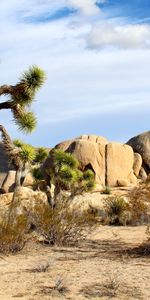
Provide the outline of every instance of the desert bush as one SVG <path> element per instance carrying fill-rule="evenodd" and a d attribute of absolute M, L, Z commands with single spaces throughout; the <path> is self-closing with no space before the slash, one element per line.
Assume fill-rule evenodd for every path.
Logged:
<path fill-rule="evenodd" d="M 141 224 L 149 223 L 150 221 L 150 183 L 149 179 L 144 183 L 142 183 L 137 187 L 132 190 L 129 195 L 130 210 L 132 215 L 132 225 Z"/>
<path fill-rule="evenodd" d="M 76 246 L 81 240 L 85 239 L 85 238 L 90 228 L 95 225 L 95 219 L 88 211 L 84 212 L 85 211 L 76 210 L 70 207 L 70 201 L 66 198 L 57 203 L 57 205 L 54 210 L 46 203 L 41 202 L 37 200 L 34 205 L 33 211 L 23 211 L 19 214 L 16 214 L 21 211 L 19 207 L 15 207 L 12 213 L 12 207 L 9 215 L 8 213 L 7 220 L 1 225 L 0 234 L 0 253 L 14 253 L 21 250 L 24 246 L 27 240 L 32 237 L 32 231 L 35 231 L 37 236 L 36 240 L 41 241 L 45 243 L 50 245 L 67 246 Z"/>
<path fill-rule="evenodd" d="M 53 210 L 50 206 L 44 208 L 36 204 L 35 209 L 35 213 L 30 215 L 30 221 L 36 228 L 40 235 L 44 236 L 44 242 L 51 245 L 66 246 L 74 246 L 78 244 L 78 242 L 85 238 L 87 232 L 90 227 L 95 225 L 95 218 L 87 211 L 81 211 L 70 208 L 70 201 L 66 198 L 63 197 L 63 199 L 59 200 L 55 208 Z"/>
<path fill-rule="evenodd" d="M 147 226 L 146 232 L 147 238 L 145 242 L 140 246 L 140 252 L 145 256 L 150 256 L 150 226 Z"/>
<path fill-rule="evenodd" d="M 8 215 L 1 225 L 0 232 L 0 252 L 3 253 L 14 253 L 19 251 L 24 247 L 25 243 L 25 234 L 27 231 L 29 227 L 27 216 L 23 214 L 17 216 L 16 215 L 15 222 L 13 222 L 9 221 Z"/>
<path fill-rule="evenodd" d="M 125 225 L 127 222 L 128 216 L 127 212 L 129 211 L 129 206 L 127 202 L 124 198 L 120 197 L 110 197 L 112 198 L 107 198 L 105 204 L 105 210 L 106 214 L 104 222 L 105 222 L 111 225 Z"/>
<path fill-rule="evenodd" d="M 106 200 L 106 201 L 104 209 L 105 213 L 103 220 L 104 223 L 114 225 L 114 224 L 123 225 L 134 225 L 149 224 L 150 222 L 150 179 L 148 178 L 146 182 L 142 183 L 138 186 L 133 189 L 127 194 L 126 194 L 124 198 L 122 197 L 118 197 L 114 196 L 110 198 L 109 196 Z"/>

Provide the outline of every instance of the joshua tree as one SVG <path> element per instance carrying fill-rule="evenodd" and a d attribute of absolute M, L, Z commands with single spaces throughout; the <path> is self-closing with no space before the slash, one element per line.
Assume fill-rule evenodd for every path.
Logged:
<path fill-rule="evenodd" d="M 11 110 L 13 115 L 13 119 L 18 126 L 20 130 L 22 130 L 27 133 L 31 132 L 35 129 L 36 125 L 36 117 L 32 112 L 28 110 L 34 99 L 36 93 L 43 84 L 46 78 L 44 71 L 36 66 L 33 66 L 29 68 L 29 70 L 24 72 L 20 78 L 19 82 L 15 86 L 10 85 L 6 85 L 0 86 L 0 96 L 3 95 L 9 97 L 7 101 L 0 103 L 0 110 L 7 109 Z M 2 136 L 5 148 L 16 171 L 16 186 L 20 184 L 21 177 L 21 173 L 24 167 L 24 160 L 21 154 L 22 150 L 18 147 L 14 146 L 14 145 L 5 128 L 0 124 L 0 129 Z"/>
<path fill-rule="evenodd" d="M 40 148 L 36 149 L 36 153 L 34 161 L 35 163 L 39 163 L 39 164 L 43 163 L 43 161 L 47 158 L 48 154 L 48 151 L 43 147 L 38 147 Z"/>
<path fill-rule="evenodd" d="M 58 203 L 57 202 L 58 200 L 62 190 L 69 190 L 71 194 L 70 193 L 70 198 L 73 198 L 75 195 L 80 194 L 85 191 L 88 191 L 93 189 L 94 188 L 95 180 L 95 174 L 89 169 L 83 172 L 79 169 L 79 163 L 75 157 L 72 154 L 64 152 L 63 150 L 57 149 L 52 149 L 50 153 L 51 158 L 50 179 L 50 184 L 53 183 L 55 188 L 54 189 L 54 195 L 53 199 L 49 191 L 49 196 L 48 198 L 51 205 L 53 206 Z M 38 168 L 37 170 L 35 167 L 33 174 L 36 180 L 38 180 L 42 178 Z M 48 193 L 47 191 L 47 195 L 48 197 Z"/>

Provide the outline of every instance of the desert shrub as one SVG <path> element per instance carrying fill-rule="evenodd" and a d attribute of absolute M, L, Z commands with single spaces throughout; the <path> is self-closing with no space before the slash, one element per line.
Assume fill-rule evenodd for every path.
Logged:
<path fill-rule="evenodd" d="M 105 222 L 111 225 L 125 225 L 127 222 L 128 216 L 127 212 L 129 211 L 129 206 L 125 199 L 121 197 L 114 197 L 106 199 L 105 205 L 104 209 L 105 209 L 106 214 L 104 222 Z"/>
<path fill-rule="evenodd" d="M 149 224 L 150 222 L 150 182 L 149 177 L 146 182 L 142 183 L 138 186 L 133 189 L 126 195 L 126 199 L 121 197 L 113 197 L 106 199 L 106 203 L 104 209 L 106 213 L 105 217 L 103 218 L 103 222 L 106 224 L 112 224 L 127 225 L 125 224 L 134 225 Z"/>
<path fill-rule="evenodd" d="M 132 224 L 140 224 L 149 223 L 150 221 L 150 183 L 148 179 L 145 183 L 141 183 L 140 185 L 132 190 L 129 195 L 130 210 L 132 215 Z"/>
<path fill-rule="evenodd" d="M 141 245 L 139 249 L 140 249 L 141 254 L 143 254 L 145 256 L 150 256 L 150 226 L 147 226 L 146 232 L 147 238 L 145 242 Z"/>
<path fill-rule="evenodd" d="M 1 225 L 0 232 L 0 252 L 3 253 L 14 253 L 19 251 L 24 247 L 25 243 L 25 233 L 27 232 L 28 228 L 28 221 L 26 215 L 22 214 L 15 217 L 15 222 L 11 222 L 7 217 Z"/>
<path fill-rule="evenodd" d="M 39 206 L 38 201 L 35 207 L 35 213 L 30 215 L 30 222 L 35 226 L 37 231 L 44 237 L 44 241 L 50 245 L 67 246 L 74 246 L 78 244 L 78 242 L 85 238 L 87 229 L 87 232 L 89 228 L 95 224 L 95 218 L 87 211 L 82 211 L 71 209 L 70 205 L 70 201 L 66 198 L 64 198 L 57 202 L 56 206 L 53 210 L 50 206 L 48 207 L 43 207 Z"/>

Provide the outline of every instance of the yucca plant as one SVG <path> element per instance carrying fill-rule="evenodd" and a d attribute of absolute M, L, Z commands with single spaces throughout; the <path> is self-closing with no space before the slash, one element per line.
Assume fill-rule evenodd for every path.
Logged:
<path fill-rule="evenodd" d="M 124 218 L 126 214 L 129 210 L 129 205 L 124 198 L 120 197 L 114 197 L 104 200 L 106 201 L 105 205 L 106 215 L 108 216 L 109 224 L 112 225 L 123 225 Z"/>
<path fill-rule="evenodd" d="M 71 193 L 71 198 L 75 196 L 75 195 L 83 192 L 84 191 L 88 191 L 94 188 L 95 178 L 95 174 L 91 171 L 93 170 L 87 170 L 83 173 L 79 168 L 79 163 L 77 159 L 71 154 L 59 149 L 53 149 L 50 154 L 51 155 L 52 165 L 50 173 L 51 178 L 51 182 L 53 183 L 55 187 L 54 194 L 54 202 L 57 202 L 58 195 L 60 194 L 61 190 L 69 190 Z"/>
<path fill-rule="evenodd" d="M 38 91 L 45 81 L 46 77 L 45 72 L 38 67 L 34 65 L 22 74 L 17 84 L 13 86 L 14 85 L 6 85 L 0 86 L 0 96 L 9 96 L 9 100 L 4 102 L 0 103 L 0 110 L 5 109 L 10 109 L 13 115 L 13 120 L 20 130 L 26 133 L 30 133 L 35 129 L 37 121 L 34 113 L 29 110 L 30 106 L 33 102 L 37 91 Z M 2 137 L 5 148 L 10 160 L 14 167 L 16 171 L 16 186 L 20 184 L 20 174 L 22 171 L 24 164 L 24 157 L 22 160 L 22 150 L 14 145 L 12 141 L 5 128 L 0 124 L 0 130 L 2 134 Z M 27 157 L 30 154 L 31 156 L 31 149 L 27 148 L 23 150 Z M 28 151 L 28 155 L 27 154 Z"/>
<path fill-rule="evenodd" d="M 36 149 L 36 153 L 35 160 L 33 160 L 37 163 L 41 163 L 46 159 L 48 155 L 48 152 L 44 147 L 40 147 Z"/>

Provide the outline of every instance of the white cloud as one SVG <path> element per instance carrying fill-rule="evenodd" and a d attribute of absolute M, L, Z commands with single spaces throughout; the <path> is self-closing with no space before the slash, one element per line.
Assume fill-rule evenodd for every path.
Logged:
<path fill-rule="evenodd" d="M 101 10 L 97 7 L 96 2 L 98 2 L 98 1 L 94 0 L 68 0 L 68 4 L 72 6 L 73 8 L 78 9 L 83 13 L 87 15 L 91 15 L 98 14 L 100 11 Z M 100 2 L 101 2 L 100 0 L 99 3 Z"/>
<path fill-rule="evenodd" d="M 78 9 L 83 12 L 69 17 L 47 23 L 24 23 L 23 16 L 37 16 L 47 12 L 54 12 L 65 6 L 68 0 L 21 0 L 1 0 L 0 21 L 1 32 L 0 47 L 0 59 L 1 61 L 0 84 L 9 83 L 15 84 L 18 75 L 32 64 L 36 64 L 43 68 L 47 73 L 47 82 L 38 94 L 37 99 L 33 106 L 38 118 L 39 124 L 37 130 L 37 134 L 39 142 L 43 135 L 42 125 L 46 133 L 50 132 L 50 135 L 57 130 L 58 141 L 64 138 L 60 134 L 60 128 L 64 133 L 69 131 L 69 125 L 65 126 L 66 121 L 74 120 L 74 124 L 77 118 L 89 118 L 93 115 L 98 116 L 106 115 L 106 122 L 111 122 L 111 116 L 117 111 L 121 116 L 126 110 L 126 114 L 131 111 L 142 111 L 142 104 L 144 104 L 143 111 L 149 107 L 149 100 L 150 88 L 149 84 L 150 72 L 150 51 L 146 49 L 137 50 L 133 48 L 146 48 L 149 35 L 149 25 L 141 25 L 141 27 L 129 25 L 120 26 L 120 20 L 111 26 L 97 24 L 97 17 L 92 18 L 87 16 L 83 17 L 83 13 L 87 15 L 87 10 L 83 8 L 87 5 L 82 1 L 83 6 Z M 13 126 L 11 121 L 12 117 L 10 113 L 5 113 L 1 112 L 1 121 L 10 131 L 14 138 L 18 136 L 17 127 Z M 91 51 L 85 47 L 87 38 L 89 46 L 95 49 L 114 45 L 115 47 L 124 48 L 116 51 L 109 51 L 105 49 L 102 51 Z M 91 2 L 94 8 L 92 14 L 97 11 L 95 1 Z M 95 29 L 98 32 L 93 40 L 94 34 Z M 100 128 L 101 119 L 96 126 Z M 87 121 L 87 134 L 89 129 L 89 124 Z M 132 50 L 123 50 L 130 47 Z M 80 135 L 75 132 L 71 135 Z M 49 143 L 46 137 L 45 144 Z M 103 43 L 99 44 L 101 39 L 103 39 Z M 141 122 L 144 123 L 144 116 Z M 109 121 L 107 118 L 109 112 Z"/>
<path fill-rule="evenodd" d="M 143 24 L 137 25 L 130 25 L 130 24 L 120 26 L 115 24 L 101 23 L 102 24 L 98 24 L 94 25 L 92 29 L 90 34 L 87 39 L 88 46 L 91 48 L 97 48 L 111 47 L 127 49 L 148 48 L 150 48 L 150 25 Z"/>

